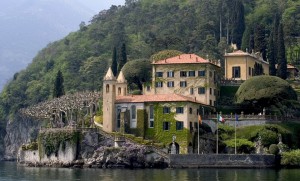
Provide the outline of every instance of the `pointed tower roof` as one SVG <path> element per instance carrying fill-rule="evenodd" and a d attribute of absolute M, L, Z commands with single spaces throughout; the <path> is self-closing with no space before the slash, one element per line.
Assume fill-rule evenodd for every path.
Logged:
<path fill-rule="evenodd" d="M 121 70 L 118 76 L 117 81 L 119 83 L 127 83 L 127 80 L 126 80 L 124 75 L 122 71 Z"/>
<path fill-rule="evenodd" d="M 116 80 L 116 79 L 112 71 L 111 67 L 110 66 L 104 78 L 102 79 L 105 80 Z"/>

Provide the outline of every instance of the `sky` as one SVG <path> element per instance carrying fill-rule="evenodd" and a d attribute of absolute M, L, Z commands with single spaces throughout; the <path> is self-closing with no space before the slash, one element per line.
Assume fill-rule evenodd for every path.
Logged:
<path fill-rule="evenodd" d="M 80 13 L 88 15 L 84 17 L 79 17 L 78 21 L 75 20 L 75 14 L 73 14 L 72 19 L 68 19 L 71 13 L 68 13 L 68 17 L 64 17 L 63 20 L 65 20 L 69 23 L 62 24 L 60 21 L 52 20 L 51 17 L 58 17 L 51 15 L 51 12 L 42 13 L 48 9 L 44 7 L 39 7 L 39 5 L 43 5 L 42 1 L 47 1 L 45 0 L 0 0 L 0 22 L 1 26 L 0 31 L 0 92 L 5 84 L 11 80 L 15 72 L 25 68 L 32 60 L 39 50 L 46 46 L 50 42 L 55 41 L 65 36 L 72 31 L 77 31 L 79 27 L 80 22 L 85 21 L 86 23 L 95 15 L 104 9 L 108 9 L 113 5 L 124 5 L 126 0 L 64 0 L 68 3 L 75 6 L 69 9 L 84 11 Z M 53 29 L 47 28 L 45 30 L 37 26 L 37 25 L 48 22 L 49 20 L 54 25 Z M 49 8 L 55 13 L 59 13 L 59 9 L 60 7 L 53 11 L 53 7 Z M 56 28 L 62 28 L 61 32 L 59 33 Z M 38 22 L 35 20 L 39 20 L 46 17 L 43 21 Z M 27 17 L 26 15 L 32 15 L 27 19 L 21 19 Z M 52 0 L 58 2 L 63 0 Z M 33 34 L 29 35 L 29 32 L 34 32 Z M 81 4 L 82 8 L 77 9 Z M 44 15 L 41 17 L 37 15 L 43 14 Z M 37 31 L 31 31 L 32 28 Z M 74 27 L 73 30 L 69 28 Z M 19 32 L 16 30 L 22 30 Z M 63 13 L 67 14 L 66 11 Z"/>
<path fill-rule="evenodd" d="M 102 10 L 104 9 L 108 9 L 113 5 L 123 5 L 125 4 L 125 0 L 79 0 L 83 2 L 81 3 L 84 4 L 89 8 L 97 13 Z"/>

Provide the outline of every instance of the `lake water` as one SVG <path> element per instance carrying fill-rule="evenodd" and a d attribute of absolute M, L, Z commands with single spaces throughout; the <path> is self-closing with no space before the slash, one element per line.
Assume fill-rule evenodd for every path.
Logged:
<path fill-rule="evenodd" d="M 27 181 L 31 180 L 40 181 L 57 181 L 61 180 L 66 181 L 71 181 L 82 180 L 91 181 L 95 180 L 102 181 L 171 181 L 236 181 L 296 181 L 300 180 L 300 169 L 282 169 L 278 170 L 274 169 L 210 169 L 206 168 L 196 169 L 136 169 L 132 170 L 128 169 L 80 169 L 58 168 L 36 168 L 20 166 L 13 162 L 0 162 L 0 181 Z"/>

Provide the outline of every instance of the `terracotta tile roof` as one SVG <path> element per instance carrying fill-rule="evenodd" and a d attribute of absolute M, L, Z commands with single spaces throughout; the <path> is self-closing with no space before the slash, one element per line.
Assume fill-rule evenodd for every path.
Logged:
<path fill-rule="evenodd" d="M 177 94 L 156 94 L 154 95 L 139 95 L 121 96 L 117 96 L 116 99 L 116 103 L 136 103 L 153 102 L 193 102 L 202 104 L 204 104 L 190 97 L 185 96 Z"/>
<path fill-rule="evenodd" d="M 169 58 L 163 60 L 159 60 L 155 62 L 151 63 L 154 64 L 178 64 L 189 63 L 193 64 L 198 63 L 210 63 L 210 61 L 202 58 L 203 57 L 198 56 L 195 54 L 181 54 L 181 55 Z"/>
<path fill-rule="evenodd" d="M 299 71 L 298 68 L 290 64 L 287 64 L 287 69 L 294 69 L 298 72 Z M 276 63 L 276 65 L 277 65 L 277 64 Z"/>

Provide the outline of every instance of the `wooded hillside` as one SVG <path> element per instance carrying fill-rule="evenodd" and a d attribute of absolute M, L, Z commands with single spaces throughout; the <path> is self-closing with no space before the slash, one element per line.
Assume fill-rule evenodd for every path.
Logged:
<path fill-rule="evenodd" d="M 268 39 L 276 23 L 282 23 L 287 57 L 290 62 L 300 64 L 300 46 L 299 42 L 300 26 L 300 0 L 126 0 L 125 6 L 113 6 L 108 10 L 95 15 L 88 25 L 81 23 L 79 31 L 71 33 L 63 39 L 50 44 L 39 52 L 27 69 L 15 74 L 12 80 L 6 86 L 0 96 L 0 120 L 4 120 L 19 109 L 51 98 L 56 74 L 60 69 L 64 79 L 64 88 L 66 93 L 88 90 L 100 90 L 102 85 L 102 78 L 111 64 L 114 46 L 116 49 L 116 56 L 121 57 L 122 44 L 126 46 L 127 61 L 139 59 L 149 59 L 151 55 L 161 50 L 172 49 L 187 53 L 194 53 L 210 59 L 223 59 L 224 51 L 230 51 L 228 44 L 235 43 L 238 48 L 264 52 L 268 50 Z"/>

